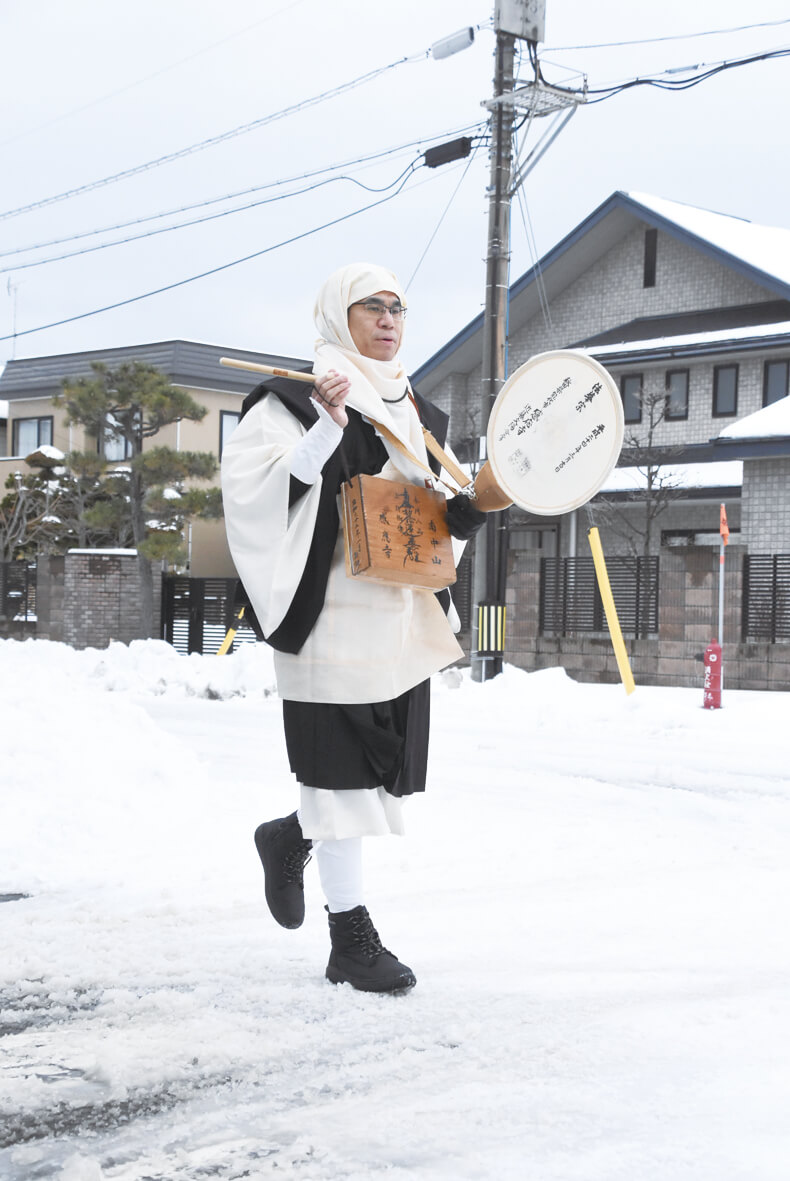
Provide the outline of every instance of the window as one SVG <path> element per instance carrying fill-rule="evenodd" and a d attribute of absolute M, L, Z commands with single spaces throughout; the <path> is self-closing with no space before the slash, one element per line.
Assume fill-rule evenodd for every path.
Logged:
<path fill-rule="evenodd" d="M 651 228 L 645 231 L 644 246 L 644 256 L 643 287 L 648 288 L 656 286 L 657 236 L 657 229 Z"/>
<path fill-rule="evenodd" d="M 621 379 L 621 394 L 623 402 L 625 423 L 640 423 L 642 419 L 642 403 L 641 399 L 643 378 L 641 374 L 624 375 Z"/>
<path fill-rule="evenodd" d="M 790 362 L 784 361 L 766 361 L 764 371 L 763 396 L 763 406 L 768 406 L 788 395 L 788 375 Z"/>
<path fill-rule="evenodd" d="M 227 411 L 220 411 L 220 426 L 219 449 L 219 456 L 222 456 L 223 449 L 240 419 L 240 413 Z"/>
<path fill-rule="evenodd" d="M 688 369 L 667 371 L 666 378 L 667 399 L 666 404 L 666 419 L 671 420 L 684 420 L 688 418 L 689 373 Z"/>
<path fill-rule="evenodd" d="M 100 442 L 100 452 L 107 462 L 120 462 L 132 457 L 132 446 L 120 431 L 120 423 L 109 413 L 106 417 L 103 433 Z"/>
<path fill-rule="evenodd" d="M 13 421 L 13 455 L 24 457 L 44 445 L 51 445 L 53 436 L 53 420 L 51 416 L 38 418 L 21 418 Z"/>
<path fill-rule="evenodd" d="M 738 365 L 714 366 L 713 399 L 712 413 L 714 417 L 733 416 L 737 415 L 738 371 Z"/>

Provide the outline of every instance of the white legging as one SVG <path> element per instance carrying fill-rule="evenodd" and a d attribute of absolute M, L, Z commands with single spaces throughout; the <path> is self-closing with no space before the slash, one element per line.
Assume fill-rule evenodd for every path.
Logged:
<path fill-rule="evenodd" d="M 329 912 L 336 913 L 351 910 L 364 903 L 362 869 L 362 837 L 352 837 L 351 838 L 316 841 L 313 847 L 316 857 L 322 889 L 327 901 Z"/>

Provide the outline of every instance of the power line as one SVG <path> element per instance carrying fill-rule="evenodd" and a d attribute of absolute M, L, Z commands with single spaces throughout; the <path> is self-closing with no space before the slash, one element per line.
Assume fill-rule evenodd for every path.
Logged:
<path fill-rule="evenodd" d="M 309 171 L 305 173 L 255 186 L 152 214 L 105 226 L 6 250 L 0 252 L 0 259 L 7 258 L 66 243 L 143 224 L 265 191 L 269 189 L 292 184 L 328 173 L 363 165 L 405 152 L 413 148 L 450 138 L 469 132 L 479 132 L 485 122 L 478 123 L 431 136 L 425 136 L 394 147 Z M 285 197 L 298 194 L 289 192 Z"/>
<path fill-rule="evenodd" d="M 425 57 L 424 53 L 400 59 L 386 66 L 369 71 L 357 78 L 283 109 L 171 153 L 112 175 L 14 209 L 0 213 L 0 221 L 45 207 L 123 180 L 214 146 L 304 110 L 347 92 L 403 64 L 411 63 Z"/>
<path fill-rule="evenodd" d="M 187 285 L 255 259 L 341 223 L 392 200 L 402 191 L 415 169 L 411 169 L 394 192 L 385 197 L 273 245 L 197 274 L 144 293 L 118 301 L 112 304 L 53 322 L 0 337 L 0 342 L 33 334 L 68 324 L 126 306 Z"/>
<path fill-rule="evenodd" d="M 305 0 L 292 0 L 292 2 L 245 27 L 172 63 L 141 78 L 104 95 L 99 96 L 78 107 L 65 111 L 44 123 L 16 134 L 0 142 L 0 148 L 53 125 L 138 87 L 220 47 L 301 4 Z"/>
<path fill-rule="evenodd" d="M 545 326 L 549 333 L 549 340 L 554 339 L 554 327 L 551 315 L 549 299 L 544 280 L 532 220 L 527 202 L 524 181 L 526 175 L 525 168 L 530 159 L 536 157 L 535 164 L 543 153 L 539 151 L 541 144 L 546 137 L 545 134 L 538 142 L 532 152 L 525 160 L 523 165 L 516 170 L 515 183 L 511 179 L 511 188 L 515 193 L 522 222 L 535 280 L 535 285 Z M 562 129 L 564 122 L 556 130 L 546 145 L 546 149 L 555 137 Z M 516 154 L 518 160 L 526 143 L 527 132 L 522 146 Z M 514 131 L 514 141 L 517 145 L 518 131 Z"/>
<path fill-rule="evenodd" d="M 320 187 L 342 180 L 346 180 L 370 192 L 385 192 L 394 187 L 405 175 L 416 167 L 416 162 L 412 162 L 390 184 L 377 188 L 365 185 L 361 181 L 349 176 L 330 177 L 305 188 L 274 196 L 267 197 L 225 210 L 190 219 L 174 225 L 157 227 L 113 241 L 95 244 L 33 261 L 0 267 L 0 274 L 28 269 L 106 249 L 230 216 L 237 213 L 280 201 L 315 190 Z"/>
<path fill-rule="evenodd" d="M 640 45 L 697 38 L 746 31 L 755 29 L 779 26 L 790 23 L 790 18 L 732 27 L 724 29 L 707 30 L 694 33 L 669 35 L 657 37 L 631 40 L 570 46 L 548 47 L 543 52 L 552 53 Z"/>
<path fill-rule="evenodd" d="M 410 277 L 404 287 L 404 292 L 408 291 L 426 256 L 465 179 L 474 160 L 480 145 L 479 139 L 472 152 L 460 178 L 425 247 Z"/>
<path fill-rule="evenodd" d="M 633 79 L 604 88 L 589 88 L 587 95 L 601 95 L 599 98 L 588 98 L 587 105 L 598 103 L 624 91 L 639 86 L 649 86 L 665 90 L 680 91 L 689 89 L 715 75 L 730 69 L 790 55 L 790 48 L 762 53 L 740 59 L 733 59 L 719 63 L 690 78 L 682 79 L 671 79 L 659 76 Z M 689 68 L 694 69 L 700 67 L 694 66 Z"/>

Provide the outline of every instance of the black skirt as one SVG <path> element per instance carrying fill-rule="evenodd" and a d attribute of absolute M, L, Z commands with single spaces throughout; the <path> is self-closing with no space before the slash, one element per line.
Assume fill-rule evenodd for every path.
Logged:
<path fill-rule="evenodd" d="M 283 713 L 286 742 L 291 769 L 301 784 L 312 787 L 338 790 L 383 787 L 393 796 L 404 796 L 425 790 L 430 716 L 430 681 L 426 680 L 393 700 L 367 704 L 335 704 L 283 701 Z"/>

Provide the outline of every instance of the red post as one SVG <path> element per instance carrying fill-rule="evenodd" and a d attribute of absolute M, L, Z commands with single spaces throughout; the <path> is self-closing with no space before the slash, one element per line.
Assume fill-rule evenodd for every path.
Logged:
<path fill-rule="evenodd" d="M 704 680 L 703 707 L 707 709 L 716 709 L 721 708 L 722 689 L 722 648 L 718 641 L 714 638 L 704 652 L 704 665 L 705 669 Z"/>

